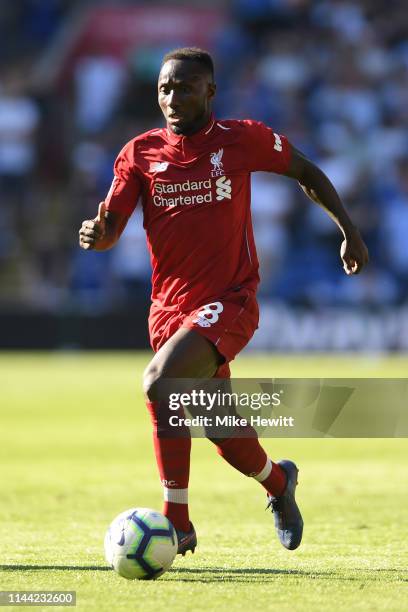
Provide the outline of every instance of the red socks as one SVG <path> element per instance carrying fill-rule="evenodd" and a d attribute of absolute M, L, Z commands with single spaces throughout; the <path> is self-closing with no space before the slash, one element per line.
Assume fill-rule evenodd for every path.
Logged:
<path fill-rule="evenodd" d="M 188 507 L 188 488 L 190 464 L 191 436 L 188 428 L 177 428 L 180 437 L 160 437 L 167 432 L 159 423 L 164 421 L 169 408 L 161 402 L 147 402 L 146 404 L 151 416 L 153 427 L 153 441 L 157 464 L 164 491 L 164 506 L 163 513 L 171 522 L 176 529 L 189 532 L 190 526 Z"/>
<path fill-rule="evenodd" d="M 168 431 L 165 427 L 166 417 L 168 423 L 168 405 L 158 402 L 147 402 L 153 425 L 153 440 L 157 464 L 164 491 L 164 504 L 163 513 L 171 522 L 176 529 L 187 532 L 190 528 L 188 508 L 188 488 L 190 464 L 191 436 L 188 428 L 178 428 L 178 437 L 161 437 L 168 435 Z M 286 486 L 286 474 L 278 464 L 272 463 L 259 443 L 254 430 L 254 437 L 246 437 L 230 438 L 217 443 L 218 453 L 231 465 L 242 473 L 259 481 L 270 495 L 277 497 L 282 494 Z"/>
<path fill-rule="evenodd" d="M 231 465 L 239 471 L 244 474 L 252 477 L 259 481 L 269 494 L 275 497 L 281 496 L 286 486 L 287 479 L 285 473 L 279 465 L 272 462 L 267 456 L 256 437 L 238 437 L 220 441 L 217 445 L 218 453 Z"/>

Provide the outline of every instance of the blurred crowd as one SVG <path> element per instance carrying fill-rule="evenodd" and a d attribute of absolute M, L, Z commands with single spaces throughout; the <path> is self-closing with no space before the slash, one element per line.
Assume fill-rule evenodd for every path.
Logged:
<path fill-rule="evenodd" d="M 237 0 L 223 3 L 229 17 L 213 44 L 218 92 L 214 111 L 219 118 L 253 118 L 266 122 L 317 163 L 332 180 L 368 244 L 372 261 L 363 275 L 350 279 L 343 274 L 339 257 L 341 235 L 332 221 L 289 179 L 262 173 L 253 175 L 253 217 L 262 274 L 261 296 L 312 306 L 363 303 L 373 307 L 408 302 L 408 23 L 405 0 Z M 168 49 L 140 49 L 123 61 L 99 52 L 77 58 L 70 79 L 46 79 L 44 59 L 72 16 L 87 3 L 64 0 L 24 0 L 0 4 L 0 188 L 0 309 L 102 312 L 130 305 L 148 293 L 150 271 L 140 211 L 135 212 L 119 244 L 111 251 L 99 254 L 78 249 L 77 232 L 83 219 L 93 217 L 112 180 L 112 164 L 119 149 L 134 135 L 163 124 L 156 102 L 156 79 L 162 53 Z"/>

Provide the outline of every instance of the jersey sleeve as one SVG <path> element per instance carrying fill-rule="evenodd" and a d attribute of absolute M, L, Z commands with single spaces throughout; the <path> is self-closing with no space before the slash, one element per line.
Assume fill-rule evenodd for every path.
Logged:
<path fill-rule="evenodd" d="M 117 212 L 130 216 L 135 208 L 142 190 L 142 181 L 138 170 L 134 162 L 133 146 L 127 144 L 119 154 L 114 164 L 114 177 L 110 188 L 105 200 L 108 211 Z"/>
<path fill-rule="evenodd" d="M 262 171 L 272 172 L 280 174 L 286 173 L 289 169 L 291 158 L 291 148 L 290 144 L 285 136 L 275 133 L 272 129 L 261 122 L 248 120 L 242 122 L 245 126 L 244 136 L 246 153 L 247 168 L 249 172 Z"/>

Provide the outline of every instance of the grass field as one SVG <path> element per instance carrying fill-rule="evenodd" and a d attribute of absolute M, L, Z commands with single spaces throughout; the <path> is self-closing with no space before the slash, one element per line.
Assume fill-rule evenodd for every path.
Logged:
<path fill-rule="evenodd" d="M 153 458 L 149 422 L 143 403 L 140 379 L 149 354 L 4 354 L 0 355 L 1 413 L 0 590 L 77 590 L 77 608 L 85 610 L 229 610 L 281 610 L 285 611 L 334 610 L 408 610 L 408 475 L 408 441 L 400 439 L 345 440 L 323 439 L 264 440 L 264 445 L 273 458 L 292 457 L 301 468 L 298 497 L 305 519 L 304 543 L 296 552 L 284 551 L 275 537 L 272 515 L 264 511 L 264 494 L 260 486 L 223 463 L 207 440 L 194 440 L 190 494 L 192 515 L 200 540 L 195 556 L 177 557 L 171 570 L 156 582 L 128 582 L 107 568 L 103 556 L 103 535 L 110 520 L 121 511 L 134 505 L 161 508 L 161 490 Z M 376 376 L 407 377 L 408 358 L 306 357 L 265 356 L 261 357 L 243 356 L 235 362 L 234 376 Z"/>

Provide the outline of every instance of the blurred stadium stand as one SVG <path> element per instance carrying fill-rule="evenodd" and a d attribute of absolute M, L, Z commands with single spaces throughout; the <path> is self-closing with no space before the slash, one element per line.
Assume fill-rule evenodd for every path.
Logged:
<path fill-rule="evenodd" d="M 93 217 L 112 180 L 112 162 L 123 144 L 136 134 L 163 123 L 156 101 L 156 79 L 162 53 L 178 45 L 195 44 L 206 46 L 216 57 L 218 92 L 214 111 L 220 117 L 261 119 L 285 135 L 324 169 L 335 185 L 370 247 L 371 263 L 362 276 L 347 279 L 337 258 L 341 239 L 336 227 L 290 180 L 267 174 L 253 175 L 253 214 L 262 274 L 262 321 L 251 347 L 270 350 L 408 350 L 408 24 L 406 0 L 237 0 L 229 2 L 91 2 L 64 0 L 21 0 L 0 3 L 0 347 L 146 347 L 146 318 L 149 299 L 149 266 L 139 212 L 134 215 L 117 248 L 102 254 L 82 252 L 77 245 L 77 232 L 83 219 Z"/>

